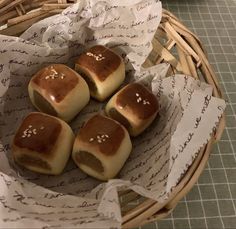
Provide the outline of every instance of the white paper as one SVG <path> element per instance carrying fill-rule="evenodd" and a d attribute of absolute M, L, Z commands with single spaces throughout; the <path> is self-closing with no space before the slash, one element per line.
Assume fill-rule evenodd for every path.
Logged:
<path fill-rule="evenodd" d="M 152 49 L 151 43 L 161 18 L 161 3 L 155 0 L 117 1 L 112 0 L 94 1 L 81 0 L 76 4 L 65 10 L 61 15 L 57 15 L 37 23 L 24 33 L 21 38 L 0 36 L 0 132 L 1 136 L 0 147 L 0 228 L 29 227 L 54 228 L 120 228 L 122 219 L 117 190 L 121 188 L 133 190 L 141 195 L 161 202 L 168 198 L 172 191 L 193 161 L 199 150 L 209 139 L 211 133 L 216 126 L 225 108 L 225 101 L 211 96 L 212 90 L 211 86 L 183 75 L 176 75 L 165 79 L 169 64 L 162 64 L 146 69 L 140 67 Z M 160 101 L 160 111 L 159 116 L 150 127 L 141 135 L 133 139 L 133 151 L 117 178 L 103 183 L 88 176 L 79 170 L 71 160 L 66 167 L 64 173 L 59 176 L 52 176 L 40 175 L 21 168 L 12 161 L 10 147 L 15 131 L 25 116 L 34 109 L 30 102 L 27 91 L 27 86 L 31 76 L 38 70 L 51 63 L 65 63 L 73 67 L 73 60 L 86 48 L 97 44 L 103 44 L 113 49 L 125 59 L 127 74 L 126 83 L 130 81 L 138 81 L 151 88 Z M 103 112 L 104 104 L 91 100 L 89 104 L 71 124 L 75 134 L 84 121 L 97 112 Z"/>

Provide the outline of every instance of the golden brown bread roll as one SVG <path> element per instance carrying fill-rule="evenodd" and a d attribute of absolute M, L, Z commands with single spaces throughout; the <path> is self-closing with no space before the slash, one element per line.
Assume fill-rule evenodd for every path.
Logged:
<path fill-rule="evenodd" d="M 29 83 L 28 88 L 29 96 L 34 106 L 39 110 L 45 113 L 55 116 L 59 117 L 65 121 L 69 121 L 74 118 L 83 107 L 88 103 L 90 98 L 88 85 L 80 75 L 76 72 L 70 68 L 65 65 L 61 64 L 54 64 L 49 66 L 42 69 L 33 76 Z"/>
<path fill-rule="evenodd" d="M 12 146 L 12 152 L 14 160 L 19 164 L 30 170 L 41 173 L 54 175 L 59 174 L 62 172 L 66 164 L 71 153 L 72 148 L 74 139 L 74 135 L 71 129 L 68 124 L 61 120 L 52 116 L 42 113 L 36 112 L 31 113 L 25 118 L 15 134 Z"/>
<path fill-rule="evenodd" d="M 127 131 L 122 125 L 115 121 L 107 117 L 100 115 L 95 115 L 85 123 L 85 124 L 80 130 L 75 140 L 73 148 L 72 156 L 74 161 L 78 166 L 82 170 L 86 173 L 98 179 L 103 180 L 107 180 L 115 177 L 122 167 L 129 156 L 132 148 L 131 140 Z"/>
<path fill-rule="evenodd" d="M 124 80 L 125 76 L 125 66 L 122 58 L 111 50 L 101 45 L 97 45 L 89 49 L 79 57 L 76 61 L 75 65 L 75 69 L 78 73 L 84 77 L 89 86 L 91 96 L 96 99 L 100 101 L 104 101 L 108 97 L 121 85 Z"/>
<path fill-rule="evenodd" d="M 152 122 L 155 118 L 158 112 L 159 107 L 157 99 L 146 87 L 141 84 L 137 83 L 129 84 L 116 93 L 109 101 L 106 106 L 105 110 L 107 115 L 115 120 L 116 120 L 126 127 L 129 132 L 131 136 L 136 136 L 143 132 Z"/>

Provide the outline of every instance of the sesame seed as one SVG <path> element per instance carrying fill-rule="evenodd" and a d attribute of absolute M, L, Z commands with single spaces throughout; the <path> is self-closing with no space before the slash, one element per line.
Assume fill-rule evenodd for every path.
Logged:
<path fill-rule="evenodd" d="M 90 142 L 94 141 L 94 138 L 90 138 L 89 140 Z"/>
<path fill-rule="evenodd" d="M 22 135 L 22 138 L 25 138 L 26 136 L 27 135 Z"/>
<path fill-rule="evenodd" d="M 106 133 L 105 136 L 106 138 L 110 138 L 109 137 Z"/>
<path fill-rule="evenodd" d="M 139 95 L 137 92 L 136 94 L 137 98 Z"/>
<path fill-rule="evenodd" d="M 62 79 L 64 79 L 64 76 L 59 77 Z"/>
<path fill-rule="evenodd" d="M 43 130 L 44 128 L 44 126 L 41 126 L 40 129 Z"/>
<path fill-rule="evenodd" d="M 56 74 L 58 74 L 56 70 L 53 68 L 50 70 Z"/>
<path fill-rule="evenodd" d="M 27 137 L 31 137 L 31 134 L 28 134 Z"/>
<path fill-rule="evenodd" d="M 102 140 L 98 139 L 98 143 L 102 143 Z"/>
<path fill-rule="evenodd" d="M 103 137 L 102 141 L 106 141 L 105 137 L 104 139 Z"/>
<path fill-rule="evenodd" d="M 94 56 L 94 54 L 90 52 L 87 52 L 86 55 L 90 56 Z"/>
<path fill-rule="evenodd" d="M 27 126 L 30 128 L 32 128 L 32 125 Z"/>

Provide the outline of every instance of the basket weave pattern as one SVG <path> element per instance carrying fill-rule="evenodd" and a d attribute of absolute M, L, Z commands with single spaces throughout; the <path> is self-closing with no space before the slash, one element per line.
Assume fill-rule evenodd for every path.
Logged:
<path fill-rule="evenodd" d="M 213 96 L 220 98 L 222 97 L 214 71 L 209 63 L 205 52 L 201 43 L 197 37 L 190 31 L 171 13 L 163 9 L 163 13 L 161 22 L 158 28 L 152 43 L 153 49 L 145 63 L 144 67 L 150 66 L 164 62 L 169 63 L 171 67 L 168 74 L 179 73 L 183 73 L 200 80 L 204 81 L 213 86 Z M 206 164 L 210 154 L 213 143 L 220 139 L 225 126 L 225 118 L 224 115 L 221 119 L 215 132 L 206 146 L 202 148 L 194 162 L 180 182 L 175 188 L 168 200 L 164 203 L 157 203 L 153 200 L 142 197 L 132 191 L 128 191 L 119 193 L 123 219 L 123 228 L 129 228 L 139 226 L 165 217 L 174 209 L 180 199 L 186 195 L 197 181 Z M 59 13 L 64 9 L 75 2 L 76 0 L 11 0 L 0 0 L 0 26 L 6 25 L 0 32 L 0 34 L 9 35 L 18 35 L 22 33 L 29 27 L 36 22 L 42 19 Z"/>

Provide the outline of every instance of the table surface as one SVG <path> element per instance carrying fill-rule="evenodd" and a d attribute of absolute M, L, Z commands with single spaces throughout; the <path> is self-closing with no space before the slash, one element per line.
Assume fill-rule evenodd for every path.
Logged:
<path fill-rule="evenodd" d="M 207 165 L 200 178 L 193 188 L 185 198 L 181 200 L 172 213 L 166 218 L 160 221 L 148 224 L 138 229 L 159 229 L 169 228 L 167 229 L 178 228 L 183 229 L 192 228 L 205 229 L 236 228 L 236 0 L 162 0 L 163 7 L 173 13 L 192 31 L 199 37 L 207 51 L 209 60 L 216 73 L 227 104 L 226 113 L 226 128 L 219 143 L 215 145 Z"/>

